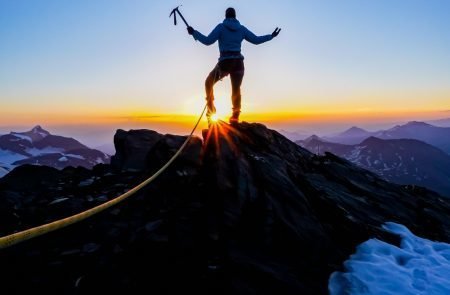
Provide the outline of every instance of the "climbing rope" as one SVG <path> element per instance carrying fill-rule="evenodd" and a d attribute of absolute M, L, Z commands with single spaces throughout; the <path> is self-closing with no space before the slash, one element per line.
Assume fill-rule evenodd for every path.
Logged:
<path fill-rule="evenodd" d="M 161 174 L 170 166 L 181 153 L 192 137 L 206 109 L 206 104 L 202 112 L 190 134 L 175 154 L 170 159 L 167 163 L 151 176 L 133 188 L 121 195 L 109 201 L 87 210 L 74 215 L 39 226 L 35 227 L 6 236 L 0 238 L 0 250 L 16 244 L 45 234 L 65 227 L 81 221 L 97 214 L 117 204 L 130 197 L 157 178 Z"/>

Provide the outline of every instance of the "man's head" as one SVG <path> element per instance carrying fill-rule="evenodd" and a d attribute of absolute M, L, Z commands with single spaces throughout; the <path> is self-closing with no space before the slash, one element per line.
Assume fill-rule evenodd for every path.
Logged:
<path fill-rule="evenodd" d="M 236 13 L 235 9 L 230 7 L 230 9 L 229 7 L 226 11 L 225 17 L 228 18 L 236 18 Z"/>

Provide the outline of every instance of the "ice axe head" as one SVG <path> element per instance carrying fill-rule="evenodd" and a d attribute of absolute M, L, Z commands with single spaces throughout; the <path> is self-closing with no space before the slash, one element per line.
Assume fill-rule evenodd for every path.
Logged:
<path fill-rule="evenodd" d="M 176 12 L 178 11 L 179 14 L 178 8 L 180 7 L 178 5 L 177 7 L 173 9 L 169 16 L 169 18 L 172 17 L 173 14 L 174 20 L 174 25 L 178 25 L 177 24 Z"/>

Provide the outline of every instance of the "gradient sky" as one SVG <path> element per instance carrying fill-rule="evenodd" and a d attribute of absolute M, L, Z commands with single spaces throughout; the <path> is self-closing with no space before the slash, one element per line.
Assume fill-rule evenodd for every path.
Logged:
<path fill-rule="evenodd" d="M 230 6 L 236 7 L 238 19 L 256 34 L 269 34 L 277 26 L 282 28 L 280 36 L 273 41 L 257 46 L 244 42 L 242 51 L 245 56 L 246 70 L 243 87 L 243 117 L 271 124 L 301 129 L 298 125 L 319 126 L 330 124 L 367 125 L 406 120 L 448 117 L 450 108 L 450 0 L 383 0 L 255 1 L 199 1 L 75 0 L 0 0 L 0 127 L 42 125 L 115 124 L 119 128 L 126 123 L 147 124 L 192 122 L 204 103 L 204 79 L 217 61 L 217 44 L 208 47 L 194 41 L 187 33 L 183 25 L 174 26 L 169 14 L 172 8 L 182 3 L 181 11 L 194 28 L 207 35 L 223 18 L 225 9 Z M 229 79 L 225 79 L 215 87 L 219 114 L 226 115 L 231 107 Z"/>

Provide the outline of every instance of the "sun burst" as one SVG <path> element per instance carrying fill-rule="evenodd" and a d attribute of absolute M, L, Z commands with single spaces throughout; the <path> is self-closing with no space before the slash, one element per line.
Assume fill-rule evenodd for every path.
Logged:
<path fill-rule="evenodd" d="M 219 120 L 219 118 L 217 114 L 213 114 L 212 116 L 211 114 L 210 120 L 215 123 L 217 123 Z"/>

